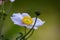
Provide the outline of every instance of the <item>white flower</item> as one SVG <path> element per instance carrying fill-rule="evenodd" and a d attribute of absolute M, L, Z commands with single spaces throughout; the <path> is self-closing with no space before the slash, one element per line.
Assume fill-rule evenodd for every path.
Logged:
<path fill-rule="evenodd" d="M 16 0 L 11 0 L 9 1 L 14 2 Z"/>
<path fill-rule="evenodd" d="M 30 17 L 28 13 L 21 13 L 23 14 L 19 13 L 14 13 L 11 18 L 11 19 L 14 23 L 15 24 L 21 26 L 25 26 L 23 27 L 30 28 L 31 29 L 35 22 L 36 18 L 35 17 L 33 18 Z M 43 21 L 40 19 L 38 17 L 35 25 L 33 29 L 38 29 L 38 27 L 43 25 L 45 22 L 46 21 Z"/>

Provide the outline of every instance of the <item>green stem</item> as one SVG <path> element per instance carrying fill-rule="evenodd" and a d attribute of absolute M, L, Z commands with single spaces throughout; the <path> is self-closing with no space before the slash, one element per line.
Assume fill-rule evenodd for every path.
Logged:
<path fill-rule="evenodd" d="M 34 31 L 34 29 L 33 29 L 31 34 L 26 38 L 26 40 L 32 36 Z"/>
<path fill-rule="evenodd" d="M 3 18 L 3 14 L 4 6 L 4 0 L 2 3 L 2 12 L 0 14 L 0 35 L 1 37 L 2 27 L 4 22 Z"/>
<path fill-rule="evenodd" d="M 26 32 L 26 27 L 24 27 L 24 31 L 25 29 L 24 34 L 25 36 Z M 24 37 L 24 39 L 25 39 L 25 38 Z"/>

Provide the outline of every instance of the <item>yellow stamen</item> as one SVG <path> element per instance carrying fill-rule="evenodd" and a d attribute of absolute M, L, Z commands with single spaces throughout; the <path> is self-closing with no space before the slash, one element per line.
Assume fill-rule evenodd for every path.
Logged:
<path fill-rule="evenodd" d="M 23 23 L 29 25 L 33 23 L 33 21 L 31 17 L 25 16 L 24 17 L 22 20 Z"/>

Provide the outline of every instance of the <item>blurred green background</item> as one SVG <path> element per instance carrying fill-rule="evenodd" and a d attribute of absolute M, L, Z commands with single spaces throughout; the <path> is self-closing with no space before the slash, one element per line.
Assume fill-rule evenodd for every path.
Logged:
<path fill-rule="evenodd" d="M 36 10 L 40 11 L 41 15 L 39 16 L 38 17 L 45 21 L 45 24 L 42 26 L 38 28 L 40 29 L 35 30 L 34 33 L 28 40 L 60 40 L 60 38 L 59 34 L 60 36 L 59 31 L 60 33 L 59 28 L 60 30 L 59 25 L 59 21 L 60 13 L 59 15 L 60 11 L 60 1 L 58 0 L 16 0 L 13 4 L 12 2 L 13 5 L 10 12 L 9 12 L 7 17 L 6 18 L 5 22 L 4 23 L 4 27 L 2 31 L 2 34 L 6 37 L 4 38 L 9 38 L 11 40 L 15 40 L 16 37 L 19 36 L 19 32 L 23 32 L 24 34 L 24 28 L 19 26 L 15 25 L 14 24 L 11 20 L 10 18 L 13 13 L 18 12 L 22 12 L 20 13 L 27 12 L 33 17 L 35 17 L 35 11 L 38 11 Z M 4 4 L 5 10 L 8 10 L 8 9 L 10 6 L 10 2 L 9 1 L 4 3 L 6 4 L 5 5 Z M 27 28 L 27 30 L 28 30 L 28 29 Z M 7 11 L 6 11 L 6 12 L 7 12 Z"/>

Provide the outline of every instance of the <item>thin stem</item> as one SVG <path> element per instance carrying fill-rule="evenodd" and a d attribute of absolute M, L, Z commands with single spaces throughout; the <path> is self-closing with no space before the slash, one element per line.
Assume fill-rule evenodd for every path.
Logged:
<path fill-rule="evenodd" d="M 3 19 L 3 15 L 4 5 L 4 1 L 2 1 L 2 10 L 0 21 L 1 20 L 0 28 L 1 26 L 0 31 L 0 37 L 1 35 L 1 34 L 3 26 L 4 20 Z"/>
<path fill-rule="evenodd" d="M 26 40 L 31 37 L 34 31 L 34 29 L 33 29 L 31 34 L 26 38 Z"/>
<path fill-rule="evenodd" d="M 3 14 L 5 14 L 4 11 L 4 2 L 6 1 L 2 1 L 2 11 L 0 21 L 1 21 L 0 24 L 1 22 L 0 27 L 0 35 L 1 37 L 2 28 L 3 30 L 4 22 L 6 20 L 3 20 L 7 17 L 6 16 L 10 11 L 12 7 L 12 3 L 11 2 L 9 8 L 6 12 L 6 15 Z"/>
<path fill-rule="evenodd" d="M 2 1 L 2 13 L 4 9 L 4 1 Z"/>
<path fill-rule="evenodd" d="M 21 35 L 15 39 L 18 40 L 23 36 L 23 35 L 24 34 L 20 32 L 19 34 Z"/>
<path fill-rule="evenodd" d="M 26 27 L 24 27 L 25 33 L 26 35 Z"/>
<path fill-rule="evenodd" d="M 27 36 L 33 29 L 35 25 L 37 20 L 37 15 L 36 18 L 35 22 L 33 26 L 28 32 L 28 33 L 25 34 L 20 40 L 21 40 Z"/>
<path fill-rule="evenodd" d="M 24 27 L 24 31 L 25 29 L 24 34 L 25 36 L 26 32 L 26 27 Z M 25 38 L 24 37 L 24 39 L 25 39 Z"/>

